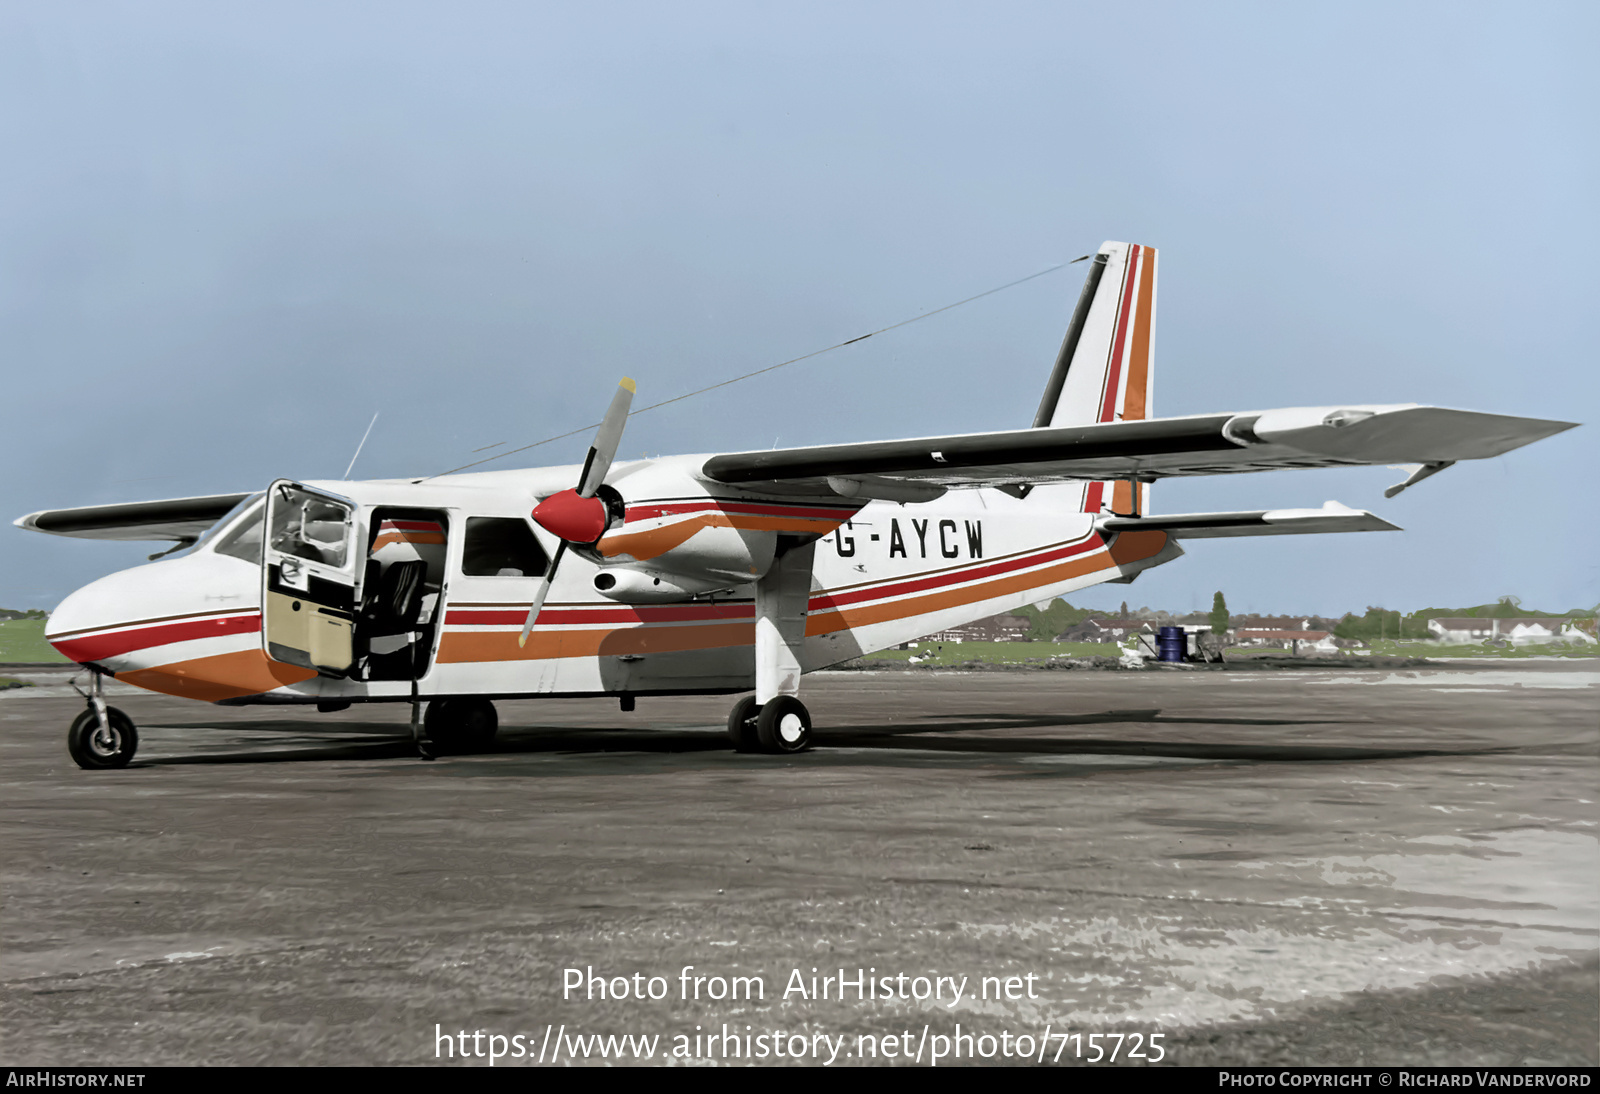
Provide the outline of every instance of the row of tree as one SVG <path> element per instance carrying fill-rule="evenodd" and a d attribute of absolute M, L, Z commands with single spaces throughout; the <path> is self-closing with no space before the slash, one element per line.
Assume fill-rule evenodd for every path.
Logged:
<path fill-rule="evenodd" d="M 1493 603 L 1463 608 L 1426 608 L 1409 614 L 1370 605 L 1363 614 L 1347 613 L 1333 631 L 1336 637 L 1365 641 L 1393 639 L 1424 639 L 1430 636 L 1428 621 L 1435 618 L 1549 618 L 1596 617 L 1600 607 L 1553 613 L 1522 608 L 1517 597 L 1506 596 Z M 1016 613 L 1032 620 L 1027 640 L 1047 642 L 1090 616 L 1109 614 L 1088 609 L 1075 608 L 1063 599 L 1056 599 L 1045 608 L 1025 607 Z M 1207 620 L 1213 633 L 1222 634 L 1230 628 L 1230 617 L 1223 592 L 1217 591 Z M 1125 601 L 1119 614 L 1123 619 L 1130 616 Z"/>

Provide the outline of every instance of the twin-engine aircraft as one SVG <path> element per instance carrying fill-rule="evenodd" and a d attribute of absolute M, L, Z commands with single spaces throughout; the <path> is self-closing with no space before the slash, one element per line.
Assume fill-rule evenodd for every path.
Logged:
<path fill-rule="evenodd" d="M 812 745 L 812 719 L 799 697 L 802 674 L 931 633 L 1107 581 L 1125 582 L 1180 555 L 1184 538 L 1397 530 L 1376 515 L 1330 502 L 1321 508 L 1163 515 L 1149 512 L 1150 484 L 1165 477 L 1363 465 L 1417 465 L 1388 496 L 1461 460 L 1490 458 L 1572 427 L 1567 423 L 1411 405 L 1353 405 L 1151 418 L 1157 255 L 1151 247 L 1108 241 L 1095 255 L 1031 428 L 1011 431 L 615 462 L 634 387 L 624 380 L 582 465 L 403 480 L 272 482 L 265 491 L 38 512 L 15 523 L 50 534 L 119 540 L 171 540 L 190 551 L 100 579 L 70 595 L 51 616 L 46 637 L 59 652 L 91 670 L 87 707 L 69 730 L 70 755 L 86 769 L 126 766 L 138 745 L 135 725 L 102 698 L 102 677 L 205 702 L 314 704 L 324 712 L 366 702 L 408 702 L 422 754 L 486 747 L 498 727 L 493 699 L 612 696 L 628 711 L 639 696 L 749 693 L 734 703 L 727 726 L 736 749 L 791 754 Z"/>

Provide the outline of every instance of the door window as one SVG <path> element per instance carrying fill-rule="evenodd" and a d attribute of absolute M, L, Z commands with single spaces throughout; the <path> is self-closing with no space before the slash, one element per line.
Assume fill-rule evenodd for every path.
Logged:
<path fill-rule="evenodd" d="M 282 496 L 272 505 L 270 543 L 272 548 L 283 553 L 338 569 L 344 569 L 348 556 L 352 517 L 349 507 L 332 500 L 285 485 L 278 488 Z"/>

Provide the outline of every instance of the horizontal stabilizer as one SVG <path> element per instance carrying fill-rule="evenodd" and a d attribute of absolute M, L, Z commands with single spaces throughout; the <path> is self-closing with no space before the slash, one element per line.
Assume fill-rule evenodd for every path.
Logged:
<path fill-rule="evenodd" d="M 1187 539 L 1367 531 L 1399 531 L 1399 527 L 1367 511 L 1352 509 L 1332 500 L 1319 509 L 1282 509 L 1266 511 L 1177 514 L 1142 517 L 1110 517 L 1099 521 L 1098 526 L 1102 531 L 1115 533 L 1145 530 L 1164 531 L 1176 538 Z"/>
<path fill-rule="evenodd" d="M 104 540 L 131 541 L 173 540 L 181 542 L 195 540 L 252 494 L 237 493 L 41 511 L 29 514 L 13 522 L 17 527 L 57 535 Z"/>

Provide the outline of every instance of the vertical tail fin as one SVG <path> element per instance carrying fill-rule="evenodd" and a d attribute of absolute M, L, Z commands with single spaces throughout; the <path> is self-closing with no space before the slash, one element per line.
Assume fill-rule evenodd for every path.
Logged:
<path fill-rule="evenodd" d="M 1150 418 L 1154 375 L 1153 358 L 1157 257 L 1154 247 L 1107 241 L 1093 257 L 1086 281 L 1033 424 L 1036 428 Z M 1082 509 L 1087 512 L 1143 513 L 1147 508 L 1149 485 L 1122 480 L 1085 484 Z"/>

